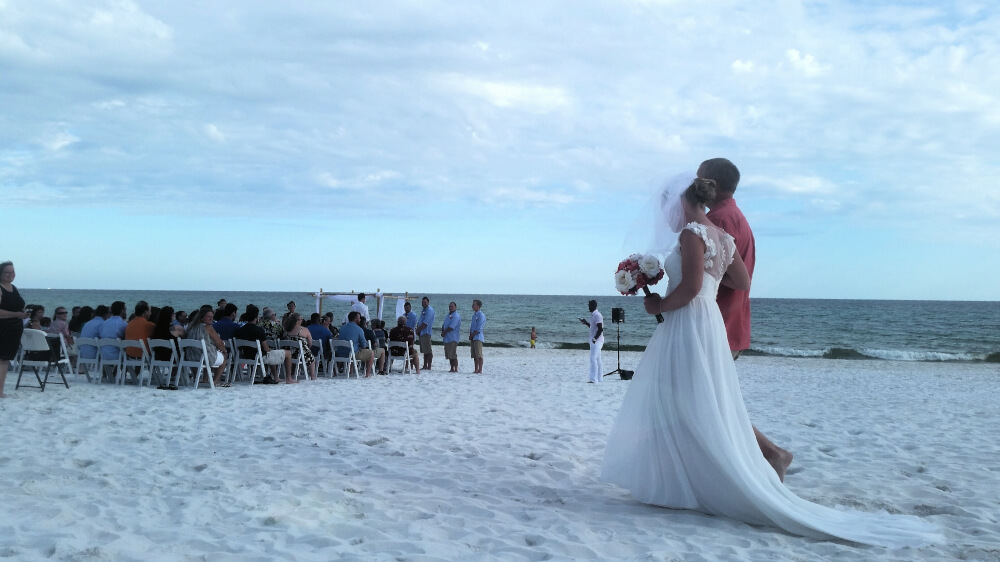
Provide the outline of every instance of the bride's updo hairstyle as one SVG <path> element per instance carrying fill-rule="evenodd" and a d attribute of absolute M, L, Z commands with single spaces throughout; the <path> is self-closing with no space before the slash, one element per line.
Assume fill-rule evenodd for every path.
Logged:
<path fill-rule="evenodd" d="M 703 208 L 707 206 L 709 202 L 714 200 L 717 190 L 717 186 L 715 181 L 708 179 L 696 178 L 683 194 L 684 198 L 693 206 Z"/>

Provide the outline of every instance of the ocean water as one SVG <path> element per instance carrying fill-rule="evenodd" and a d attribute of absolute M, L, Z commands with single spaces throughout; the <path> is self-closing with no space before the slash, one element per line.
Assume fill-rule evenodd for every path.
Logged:
<path fill-rule="evenodd" d="M 904 361 L 981 361 L 1000 362 L 1000 302 L 844 300 L 801 299 L 752 299 L 752 340 L 750 353 L 763 355 Z M 427 294 L 436 313 L 435 340 L 440 338 L 440 324 L 450 301 L 455 301 L 463 320 L 463 330 L 467 330 L 473 298 L 482 299 L 487 321 L 485 332 L 488 346 L 527 347 L 531 327 L 537 328 L 539 348 L 587 348 L 588 330 L 577 319 L 588 316 L 587 301 L 595 297 L 605 319 L 606 339 L 605 350 L 616 350 L 620 338 L 621 350 L 643 350 L 656 324 L 654 318 L 643 313 L 641 297 L 614 296 L 474 295 Z M 297 301 L 299 313 L 315 312 L 316 300 L 306 292 L 179 291 L 111 291 L 19 288 L 27 303 L 44 305 L 49 317 L 56 306 L 99 305 L 122 299 L 131 308 L 140 299 L 154 306 L 168 306 L 189 311 L 224 298 L 242 308 L 247 304 L 272 307 L 282 313 L 288 300 Z M 333 310 L 340 319 L 348 310 L 347 303 L 323 300 L 323 311 Z M 611 323 L 613 308 L 623 308 L 626 320 L 620 324 Z M 387 300 L 385 317 L 391 327 L 395 300 Z M 414 310 L 419 314 L 419 300 L 413 300 Z M 369 298 L 368 303 L 374 315 L 374 300 Z"/>

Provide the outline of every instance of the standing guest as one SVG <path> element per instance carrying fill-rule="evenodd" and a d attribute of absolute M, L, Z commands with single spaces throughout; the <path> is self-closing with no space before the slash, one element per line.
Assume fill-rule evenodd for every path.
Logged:
<path fill-rule="evenodd" d="M 420 373 L 420 362 L 414 347 L 415 336 L 413 328 L 407 325 L 407 318 L 404 314 L 397 318 L 397 325 L 388 332 L 389 341 L 396 342 L 402 342 L 407 344 L 411 365 L 417 375 Z M 392 354 L 395 356 L 403 356 L 404 352 L 400 349 L 392 348 Z"/>
<path fill-rule="evenodd" d="M 99 336 L 100 338 L 121 339 L 124 337 L 127 324 L 125 320 L 126 310 L 126 304 L 122 301 L 116 301 L 111 305 L 110 316 L 101 326 Z M 120 354 L 120 348 L 116 346 L 101 346 L 101 353 L 102 359 L 106 361 L 117 361 Z"/>
<path fill-rule="evenodd" d="M 366 293 L 358 293 L 358 300 L 351 305 L 351 310 L 357 311 L 366 323 L 370 323 L 370 310 L 366 303 Z"/>
<path fill-rule="evenodd" d="M 155 328 L 155 324 L 149 320 L 151 313 L 151 308 L 146 301 L 140 300 L 135 306 L 133 319 L 126 326 L 124 334 L 124 339 L 129 340 L 137 340 L 146 342 L 153 334 Z M 139 359 L 142 355 L 141 351 L 134 348 L 127 348 L 125 353 L 130 357 Z"/>
<path fill-rule="evenodd" d="M 483 331 L 486 320 L 485 314 L 481 310 L 482 302 L 477 299 L 472 302 L 472 308 L 474 312 L 470 322 L 470 333 L 469 337 L 471 349 L 471 356 L 474 362 L 474 374 L 482 374 L 483 370 L 483 348 L 484 338 Z"/>
<path fill-rule="evenodd" d="M 276 340 L 281 339 L 283 332 L 282 326 L 277 320 L 275 310 L 269 307 L 264 307 L 262 311 L 262 318 L 259 323 L 259 325 L 265 332 L 268 340 Z"/>
<path fill-rule="evenodd" d="M 99 305 L 96 309 L 93 317 L 85 323 L 81 329 L 80 338 L 91 338 L 96 339 L 100 338 L 100 330 L 103 324 L 108 318 L 110 314 L 109 309 L 106 305 Z M 90 345 L 84 345 L 79 348 L 79 358 L 91 359 L 95 358 L 97 354 L 97 347 Z"/>
<path fill-rule="evenodd" d="M 67 346 L 72 346 L 74 341 L 70 332 L 69 327 L 68 318 L 69 314 L 68 310 L 60 306 L 55 309 L 53 319 L 51 323 L 47 328 L 47 332 L 51 334 L 61 334 L 66 341 Z"/>
<path fill-rule="evenodd" d="M 82 327 L 93 315 L 93 308 L 87 307 L 73 306 L 68 324 L 68 328 L 71 333 L 80 334 Z M 81 317 L 84 308 L 90 309 L 90 316 L 83 320 Z"/>
<path fill-rule="evenodd" d="M 597 308 L 597 300 L 589 300 L 588 307 L 591 314 L 589 321 L 583 317 L 579 320 L 590 329 L 589 335 L 590 357 L 589 383 L 597 383 L 603 381 L 603 371 L 604 367 L 603 363 L 602 352 L 604 341 L 603 317 Z"/>
<path fill-rule="evenodd" d="M 329 358 L 331 354 L 328 342 L 332 339 L 333 334 L 329 329 L 327 325 L 327 317 L 322 316 L 318 313 L 313 313 L 310 318 L 310 322 L 307 328 L 312 338 L 313 346 L 312 351 L 314 355 L 321 353 L 325 358 Z"/>
<path fill-rule="evenodd" d="M 259 342 L 264 355 L 263 359 L 265 365 L 271 368 L 272 373 L 264 377 L 264 384 L 277 384 L 276 370 L 279 365 L 284 364 L 286 373 L 291 373 L 291 367 L 292 355 L 290 350 L 270 349 L 265 331 L 258 325 L 259 319 L 259 308 L 252 304 L 247 306 L 245 314 L 246 323 L 237 330 L 234 337 L 243 340 Z M 299 382 L 293 377 L 286 377 L 286 383 L 292 384 Z M 251 359 L 253 357 L 243 357 Z"/>
<path fill-rule="evenodd" d="M 404 304 L 404 313 L 406 320 L 406 326 L 414 330 L 416 329 L 417 323 L 417 315 L 412 310 L 411 302 L 407 301 Z"/>
<path fill-rule="evenodd" d="M 343 325 L 340 330 L 340 339 L 350 342 L 354 351 L 356 359 L 365 363 L 366 377 L 372 377 L 372 369 L 374 361 L 374 354 L 369 347 L 362 328 L 359 324 L 360 314 L 354 310 L 348 313 L 348 322 Z M 348 357 L 346 349 L 337 348 L 337 357 Z"/>
<path fill-rule="evenodd" d="M 535 350 L 536 346 L 536 342 L 537 336 L 535 327 L 531 327 L 530 338 L 530 348 Z"/>
<path fill-rule="evenodd" d="M 14 285 L 15 273 L 14 264 L 10 261 L 0 263 L 0 287 L 3 291 L 0 295 L 0 398 L 6 398 L 4 391 L 5 380 L 11 360 L 15 358 L 19 348 L 24 327 L 23 322 L 28 316 L 24 310 L 25 302 Z"/>
<path fill-rule="evenodd" d="M 307 367 L 307 373 L 310 379 L 316 380 L 316 365 L 315 358 L 311 350 L 313 343 L 309 330 L 302 327 L 303 319 L 302 315 L 296 312 L 291 312 L 284 321 L 285 339 L 302 342 L 303 358 Z M 292 355 L 292 359 L 298 359 L 298 351 L 293 351 Z M 296 377 L 290 374 L 286 379 L 290 377 L 294 379 Z"/>
<path fill-rule="evenodd" d="M 227 350 L 223 342 L 213 328 L 214 312 L 209 305 L 206 311 L 204 307 L 194 314 L 186 330 L 187 338 L 192 339 L 199 339 L 204 341 L 208 363 L 213 370 L 213 383 L 215 387 L 230 387 L 230 383 L 221 383 L 222 374 L 225 369 Z M 189 359 L 198 360 L 196 356 Z M 189 354 L 194 350 L 188 350 Z"/>
<path fill-rule="evenodd" d="M 752 284 L 755 261 L 755 239 L 749 224 L 733 197 L 740 178 L 739 169 L 726 158 L 714 158 L 703 162 L 697 171 L 698 178 L 713 180 L 716 185 L 715 197 L 709 204 L 710 210 L 706 216 L 716 226 L 722 229 L 734 239 L 736 249 L 745 265 Z M 734 362 L 739 357 L 742 351 L 750 347 L 751 319 L 749 288 L 745 290 L 734 288 L 728 276 L 723 278 L 717 292 L 717 300 L 726 330 L 729 345 Z M 761 452 L 775 470 L 782 481 L 793 458 L 792 454 L 772 442 L 754 426 L 753 430 Z"/>
<path fill-rule="evenodd" d="M 376 372 L 382 375 L 386 374 L 384 370 L 385 352 L 386 350 L 376 345 L 376 336 L 374 331 L 368 324 L 362 316 L 358 322 L 364 332 L 366 341 L 369 341 L 369 346 L 373 353 Z"/>
<path fill-rule="evenodd" d="M 290 301 L 286 304 L 287 312 L 282 316 L 281 323 L 283 324 L 291 314 L 295 313 L 296 309 L 296 304 L 294 301 Z"/>
<path fill-rule="evenodd" d="M 234 334 L 239 327 L 236 321 L 238 310 L 237 304 L 229 303 L 224 306 L 223 311 L 221 316 L 217 316 L 217 320 L 214 321 L 213 327 L 223 341 L 231 340 Z"/>
<path fill-rule="evenodd" d="M 455 302 L 450 302 L 448 306 L 449 313 L 445 317 L 442 327 L 442 336 L 445 352 L 445 357 L 449 361 L 450 367 L 449 372 L 458 372 L 458 363 L 457 348 L 460 337 L 461 317 L 457 310 L 457 306 Z"/>
<path fill-rule="evenodd" d="M 42 330 L 42 320 L 44 316 L 44 306 L 40 305 L 28 305 L 26 308 L 28 312 L 28 317 L 24 323 L 24 327 L 31 329 Z"/>
<path fill-rule="evenodd" d="M 419 317 L 416 332 L 419 338 L 420 346 L 420 350 L 423 355 L 424 360 L 423 369 L 427 370 L 431 370 L 433 356 L 431 343 L 432 327 L 435 315 L 434 309 L 429 304 L 429 297 L 422 297 L 422 311 Z"/>

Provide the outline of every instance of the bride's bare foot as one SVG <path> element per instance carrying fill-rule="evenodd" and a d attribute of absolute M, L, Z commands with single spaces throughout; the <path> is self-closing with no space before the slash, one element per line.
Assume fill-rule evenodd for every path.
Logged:
<path fill-rule="evenodd" d="M 292 378 L 287 378 L 286 380 L 286 384 L 297 384 L 300 382 L 296 379 Z"/>
<path fill-rule="evenodd" d="M 767 459 L 779 477 L 780 481 L 784 481 L 785 474 L 793 459 L 793 454 L 783 449 L 778 448 L 776 456 Z"/>

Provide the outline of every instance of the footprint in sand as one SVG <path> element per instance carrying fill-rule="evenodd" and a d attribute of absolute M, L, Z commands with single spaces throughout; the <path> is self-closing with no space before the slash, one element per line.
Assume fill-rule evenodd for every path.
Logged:
<path fill-rule="evenodd" d="M 75 465 L 79 468 L 87 468 L 91 466 L 97 462 L 93 460 L 81 459 L 74 460 Z"/>

